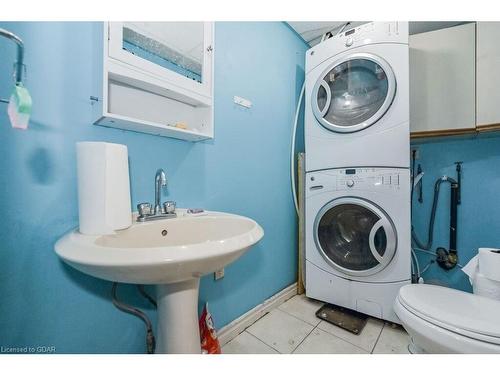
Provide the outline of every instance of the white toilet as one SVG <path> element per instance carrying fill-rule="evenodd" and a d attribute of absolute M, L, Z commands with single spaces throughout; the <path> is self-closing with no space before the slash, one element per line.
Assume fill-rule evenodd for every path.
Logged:
<path fill-rule="evenodd" d="M 394 310 L 412 339 L 408 350 L 413 353 L 500 353 L 500 301 L 449 288 L 432 285 L 416 284 L 402 286 L 394 305 Z"/>

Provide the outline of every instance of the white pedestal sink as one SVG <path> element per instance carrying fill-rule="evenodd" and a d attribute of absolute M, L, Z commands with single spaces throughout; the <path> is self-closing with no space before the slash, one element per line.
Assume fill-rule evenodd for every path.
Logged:
<path fill-rule="evenodd" d="M 178 217 L 143 223 L 134 223 L 131 227 L 111 235 L 93 236 L 83 235 L 76 229 L 63 236 L 55 245 L 56 252 L 62 260 L 82 272 L 99 278 L 116 282 L 157 285 L 158 322 L 156 335 L 157 339 L 156 353 L 201 353 L 198 323 L 198 297 L 200 277 L 224 267 L 238 258 L 263 237 L 264 231 L 255 221 L 241 216 L 216 212 L 207 212 L 202 216 L 194 216 L 187 214 L 185 210 L 177 210 Z"/>

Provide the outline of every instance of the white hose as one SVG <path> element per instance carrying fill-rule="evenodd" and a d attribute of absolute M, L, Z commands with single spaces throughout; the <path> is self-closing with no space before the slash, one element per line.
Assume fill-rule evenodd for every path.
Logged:
<path fill-rule="evenodd" d="M 422 249 L 417 247 L 413 248 L 418 251 L 426 253 L 430 255 L 434 255 L 432 256 L 436 257 L 436 253 L 428 250 Z"/>
<path fill-rule="evenodd" d="M 301 104 L 303 99 L 305 88 L 305 80 L 302 86 L 297 105 L 295 115 L 294 124 L 292 132 L 292 137 L 290 151 L 290 163 L 291 185 L 294 204 L 297 216 L 299 216 L 299 211 L 297 194 L 296 189 L 295 167 L 296 163 L 295 158 L 295 145 L 296 135 Z M 305 260 L 302 266 L 302 280 L 304 287 L 306 287 L 305 268 Z"/>
<path fill-rule="evenodd" d="M 436 261 L 432 260 L 423 268 L 425 269 L 421 270 L 421 275 L 423 275 L 430 267 L 433 263 L 436 263 L 434 262 Z"/>
<path fill-rule="evenodd" d="M 416 269 L 417 280 L 420 279 L 420 275 L 421 275 L 420 271 L 420 267 L 419 264 L 418 259 L 414 250 L 412 248 L 411 250 L 411 254 L 414 260 L 415 265 Z"/>
<path fill-rule="evenodd" d="M 290 155 L 290 163 L 291 185 L 293 198 L 296 212 L 298 217 L 299 211 L 298 202 L 296 188 L 295 167 L 296 163 L 295 158 L 295 142 L 297 129 L 298 125 L 298 121 L 300 110 L 301 105 L 305 89 L 305 82 L 303 83 L 296 109 L 295 116 L 294 124 L 292 132 L 291 148 Z"/>

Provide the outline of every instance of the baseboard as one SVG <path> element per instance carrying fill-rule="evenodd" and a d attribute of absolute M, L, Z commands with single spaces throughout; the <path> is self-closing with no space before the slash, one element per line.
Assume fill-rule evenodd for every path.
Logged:
<path fill-rule="evenodd" d="M 236 337 L 247 328 L 267 313 L 284 302 L 297 294 L 297 283 L 294 283 L 271 297 L 255 307 L 251 310 L 239 317 L 220 329 L 218 332 L 218 336 L 221 347 Z"/>

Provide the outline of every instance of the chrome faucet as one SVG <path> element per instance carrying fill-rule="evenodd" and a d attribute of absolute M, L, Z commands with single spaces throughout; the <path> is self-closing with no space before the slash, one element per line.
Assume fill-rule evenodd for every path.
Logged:
<path fill-rule="evenodd" d="M 167 185 L 167 181 L 166 176 L 164 170 L 160 168 L 160 169 L 157 170 L 155 177 L 155 197 L 154 214 L 157 215 L 162 213 L 160 202 L 161 196 L 161 187 L 165 187 Z"/>
<path fill-rule="evenodd" d="M 163 207 L 161 204 L 161 188 L 167 186 L 167 179 L 164 170 L 160 168 L 157 171 L 155 177 L 155 196 L 154 207 L 149 203 L 141 203 L 137 205 L 139 216 L 138 214 L 137 221 L 142 222 L 152 220 L 177 217 L 175 210 L 177 204 L 173 201 L 167 201 L 163 203 Z"/>

